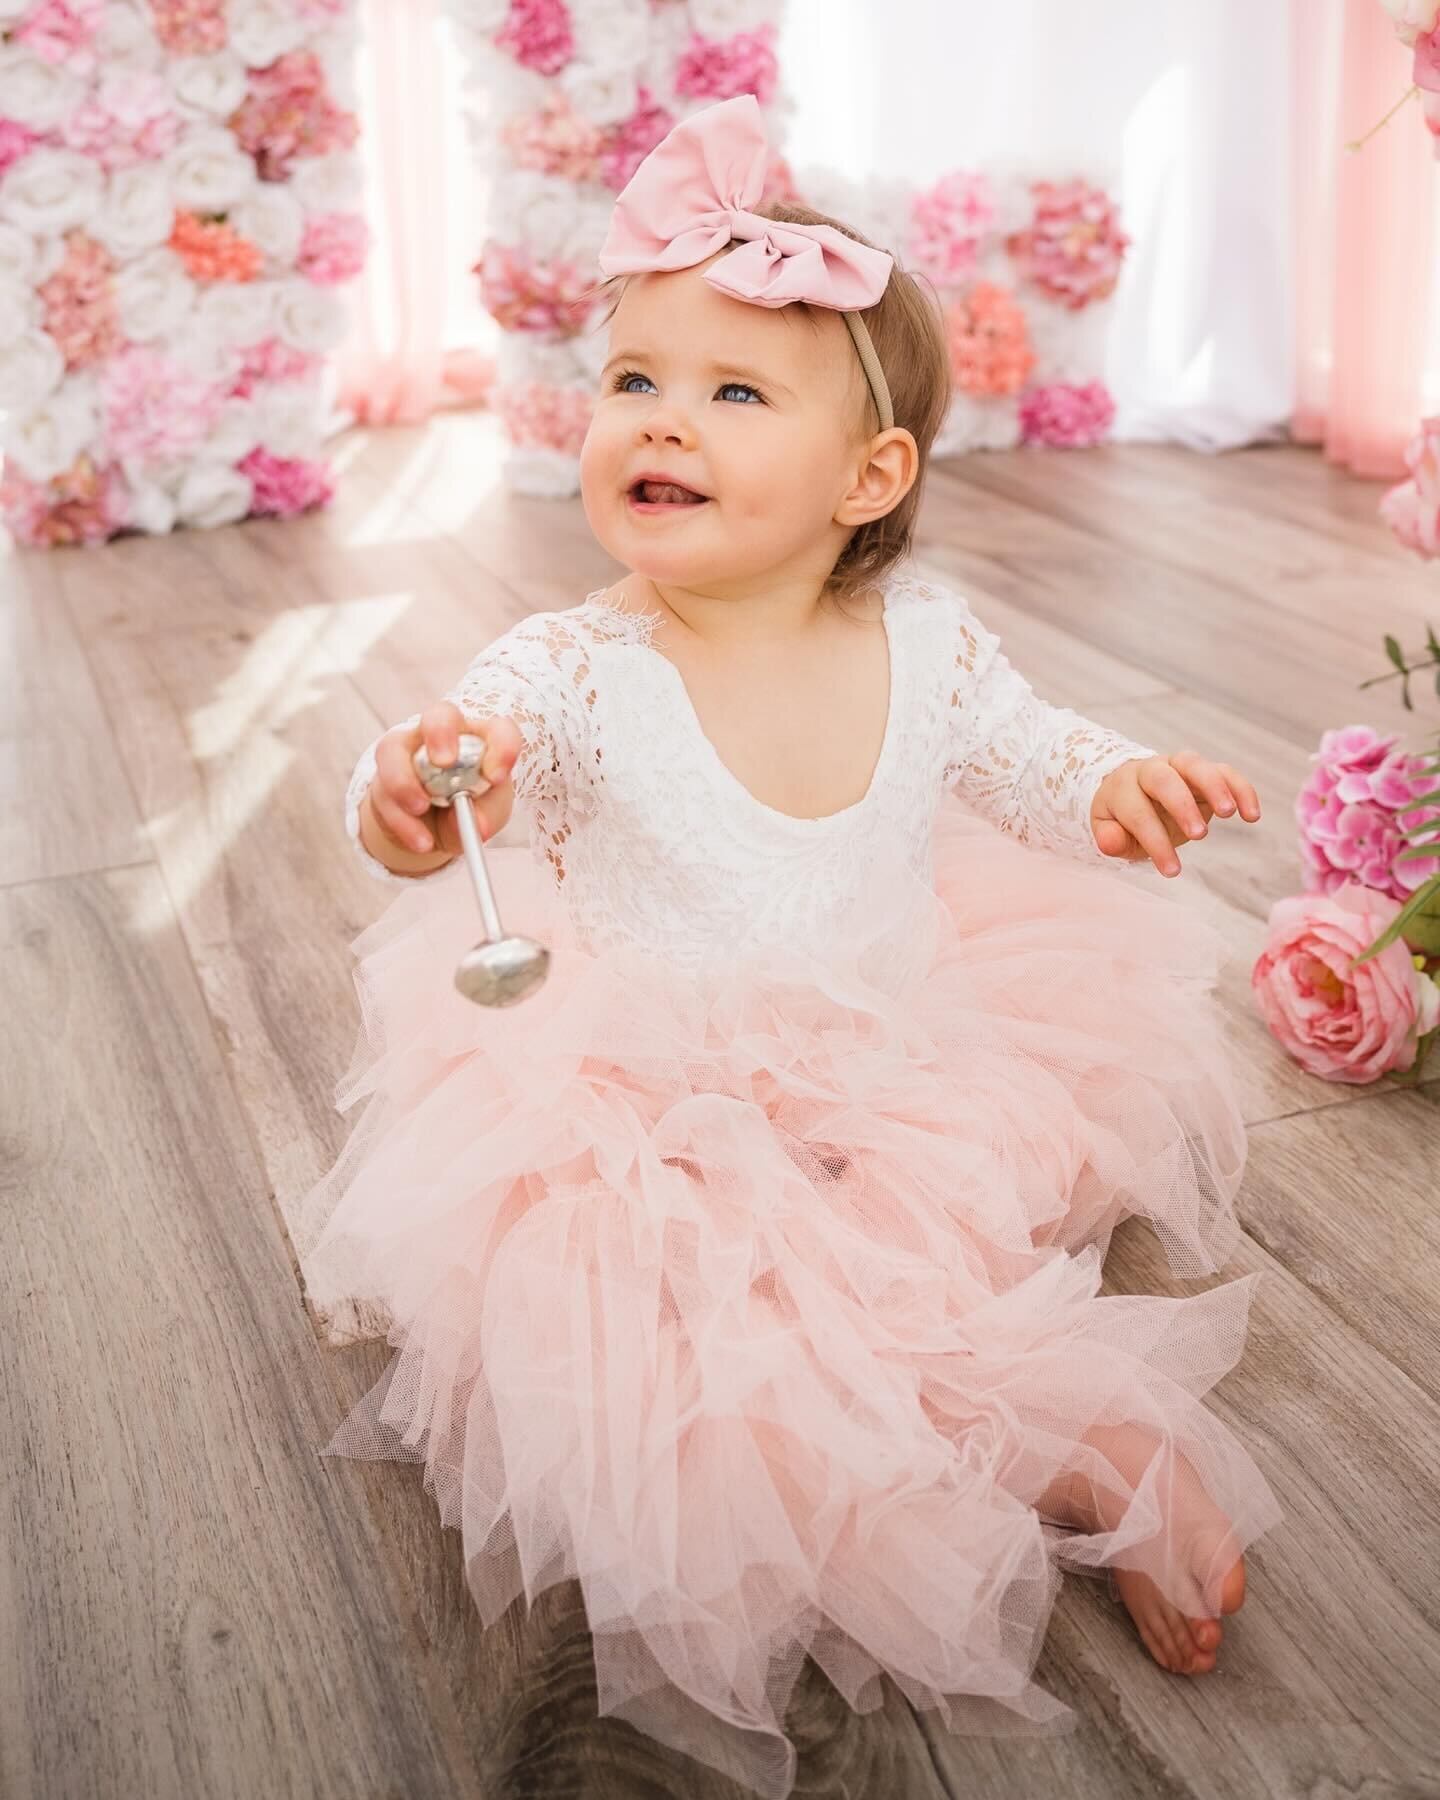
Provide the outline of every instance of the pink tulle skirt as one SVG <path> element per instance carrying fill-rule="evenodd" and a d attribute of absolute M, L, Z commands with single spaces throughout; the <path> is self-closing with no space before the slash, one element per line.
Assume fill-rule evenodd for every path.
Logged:
<path fill-rule="evenodd" d="M 453 992 L 453 965 L 479 934 L 474 899 L 460 867 L 406 890 L 355 944 L 365 1027 L 338 1104 L 369 1103 L 335 1169 L 291 1210 L 306 1285 L 321 1316 L 387 1331 L 395 1355 L 323 1454 L 418 1461 L 445 1524 L 461 1528 L 469 1583 L 484 1622 L 568 1577 L 580 1580 L 593 1636 L 599 1706 L 778 1800 L 795 1780 L 785 1703 L 808 1653 L 858 1711 L 880 1704 L 882 1672 L 945 1730 L 1065 1731 L 1075 1715 L 1031 1678 L 1063 1569 L 1143 1568 L 1189 1616 L 1216 1615 L 1219 1583 L 1236 1555 L 1282 1516 L 1260 1470 L 1202 1397 L 1241 1356 L 1255 1276 L 1185 1298 L 1100 1295 L 1102 1257 L 1118 1220 L 1148 1218 L 1178 1275 L 1214 1272 L 1232 1250 L 1246 1141 L 1211 995 L 1225 943 L 1189 908 L 1136 872 L 1091 868 L 1018 845 L 947 801 L 937 833 L 935 892 L 888 868 L 846 945 L 820 956 L 766 949 L 703 979 L 631 950 L 590 954 L 574 941 L 544 872 L 523 849 L 489 853 L 507 927 L 552 943 L 551 980 L 518 1008 L 485 1013 Z M 1197 1555 L 1194 1502 L 1200 1490 L 1233 1526 L 1224 1551 Z M 1069 1481 L 1105 1503 L 1086 1528 L 1052 1505 Z"/>

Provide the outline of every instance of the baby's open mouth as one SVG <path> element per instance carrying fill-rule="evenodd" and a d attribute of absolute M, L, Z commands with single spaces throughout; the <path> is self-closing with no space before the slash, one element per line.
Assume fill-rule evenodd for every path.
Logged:
<path fill-rule="evenodd" d="M 677 484 L 643 481 L 633 483 L 629 490 L 629 497 L 633 503 L 651 505 L 694 506 L 705 503 L 708 497 Z"/>

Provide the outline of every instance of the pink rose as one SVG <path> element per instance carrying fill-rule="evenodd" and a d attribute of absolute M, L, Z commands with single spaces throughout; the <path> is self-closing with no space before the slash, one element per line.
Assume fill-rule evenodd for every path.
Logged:
<path fill-rule="evenodd" d="M 1329 896 L 1308 893 L 1280 900 L 1270 910 L 1268 940 L 1252 971 L 1251 985 L 1270 1031 L 1303 1068 L 1323 1079 L 1348 1084 L 1370 1083 L 1390 1071 L 1407 1071 L 1415 1061 L 1418 1040 L 1440 1024 L 1440 987 L 1417 967 L 1414 955 L 1402 938 L 1356 969 L 1350 966 L 1392 921 L 1400 909 L 1398 902 L 1351 881 Z"/>
<path fill-rule="evenodd" d="M 363 268 L 370 238 L 368 225 L 361 214 L 326 213 L 312 216 L 306 224 L 297 262 L 298 271 L 313 281 L 327 285 L 346 282 L 358 275 Z"/>

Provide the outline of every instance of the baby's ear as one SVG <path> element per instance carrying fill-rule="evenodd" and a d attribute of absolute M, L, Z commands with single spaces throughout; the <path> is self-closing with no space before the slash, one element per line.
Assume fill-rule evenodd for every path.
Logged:
<path fill-rule="evenodd" d="M 878 434 L 865 449 L 855 484 L 837 513 L 837 522 L 856 527 L 887 514 L 901 502 L 914 484 L 919 472 L 919 452 L 913 435 L 906 429 L 897 427 Z"/>

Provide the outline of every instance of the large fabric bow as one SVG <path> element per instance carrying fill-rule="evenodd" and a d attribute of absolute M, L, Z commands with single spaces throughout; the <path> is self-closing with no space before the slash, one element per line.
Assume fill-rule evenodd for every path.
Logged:
<path fill-rule="evenodd" d="M 875 305 L 885 291 L 894 258 L 826 225 L 787 224 L 763 218 L 750 210 L 762 200 L 768 153 L 760 107 L 753 94 L 743 94 L 699 111 L 682 120 L 646 157 L 618 197 L 598 266 L 604 276 L 684 269 L 704 261 L 738 238 L 744 243 L 705 271 L 705 279 L 718 289 L 742 301 L 773 308 L 800 301 L 849 313 Z"/>

